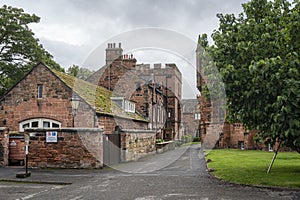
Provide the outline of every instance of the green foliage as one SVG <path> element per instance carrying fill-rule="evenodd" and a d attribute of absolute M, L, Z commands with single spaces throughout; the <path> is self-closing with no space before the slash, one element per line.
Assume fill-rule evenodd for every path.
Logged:
<path fill-rule="evenodd" d="M 200 142 L 201 140 L 201 138 L 199 137 L 194 137 L 192 141 L 193 142 Z"/>
<path fill-rule="evenodd" d="M 227 100 L 228 119 L 232 121 L 240 121 L 249 129 L 255 129 L 259 131 L 259 136 L 263 139 L 270 139 L 272 144 L 281 139 L 287 147 L 288 146 L 300 152 L 300 63 L 299 59 L 300 45 L 300 6 L 299 1 L 295 1 L 292 5 L 286 0 L 276 0 L 272 1 L 262 0 L 253 0 L 243 5 L 244 12 L 237 16 L 230 14 L 218 14 L 220 24 L 218 29 L 211 35 L 215 43 L 211 46 L 206 46 L 205 49 L 214 60 L 216 65 L 220 71 L 225 85 Z"/>
<path fill-rule="evenodd" d="M 165 142 L 163 139 L 156 139 L 156 143 L 160 143 Z"/>
<path fill-rule="evenodd" d="M 84 68 L 80 68 L 79 66 L 74 65 L 70 67 L 69 67 L 67 71 L 67 75 L 68 74 L 75 77 L 79 78 L 83 80 L 87 80 L 91 75 L 95 73 L 95 71 Z"/>
<path fill-rule="evenodd" d="M 181 140 L 183 143 L 187 143 L 192 141 L 192 136 L 190 134 L 186 134 L 182 136 Z"/>
<path fill-rule="evenodd" d="M 38 16 L 25 13 L 22 9 L 12 7 L 4 5 L 4 6 L 0 8 L 0 97 L 23 76 L 27 72 L 35 65 L 39 62 L 43 62 L 49 66 L 60 71 L 64 70 L 53 60 L 51 55 L 46 51 L 34 36 L 34 34 L 27 25 L 33 23 L 38 23 L 40 19 Z"/>
<path fill-rule="evenodd" d="M 240 183 L 244 184 L 261 185 L 275 186 L 292 187 L 300 187 L 300 175 L 299 171 L 300 165 L 299 158 L 300 160 L 300 155 L 294 152 L 280 152 L 277 156 L 276 162 L 274 164 L 271 174 L 266 174 L 270 161 L 274 154 L 273 152 L 259 151 L 233 150 L 225 149 L 227 150 L 221 149 L 223 150 L 213 150 L 208 153 L 206 159 L 210 159 L 213 161 L 208 163 L 208 168 L 214 168 L 213 174 L 219 178 L 223 179 L 230 182 Z"/>

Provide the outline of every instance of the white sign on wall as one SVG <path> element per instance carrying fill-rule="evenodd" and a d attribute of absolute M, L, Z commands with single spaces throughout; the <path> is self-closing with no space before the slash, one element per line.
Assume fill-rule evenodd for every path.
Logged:
<path fill-rule="evenodd" d="M 57 143 L 57 132 L 56 131 L 52 131 L 50 132 L 46 132 L 46 142 L 49 143 Z"/>

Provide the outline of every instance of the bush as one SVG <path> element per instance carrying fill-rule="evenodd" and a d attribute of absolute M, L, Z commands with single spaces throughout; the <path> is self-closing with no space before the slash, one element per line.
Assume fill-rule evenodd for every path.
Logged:
<path fill-rule="evenodd" d="M 187 143 L 192 141 L 192 136 L 189 134 L 185 134 L 187 135 L 183 135 L 181 140 L 182 140 L 183 143 Z"/>
<path fill-rule="evenodd" d="M 199 137 L 194 137 L 192 142 L 200 142 L 201 140 L 201 138 Z"/>
<path fill-rule="evenodd" d="M 156 139 L 156 143 L 160 143 L 165 141 L 162 139 Z"/>

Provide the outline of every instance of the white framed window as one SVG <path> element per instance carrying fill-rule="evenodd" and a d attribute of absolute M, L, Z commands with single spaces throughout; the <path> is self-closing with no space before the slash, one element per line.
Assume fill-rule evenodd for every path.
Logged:
<path fill-rule="evenodd" d="M 199 113 L 195 113 L 195 120 L 200 120 L 201 118 L 201 114 Z"/>
<path fill-rule="evenodd" d="M 124 109 L 126 112 L 130 112 L 134 113 L 135 111 L 135 103 L 132 102 L 127 100 L 124 100 L 124 105 L 125 103 Z"/>
<path fill-rule="evenodd" d="M 127 112 L 130 112 L 135 113 L 135 103 L 125 99 L 124 97 L 111 97 L 111 100 L 119 106 L 119 107 Z"/>
<path fill-rule="evenodd" d="M 156 113 L 156 109 L 154 105 L 152 108 L 153 117 L 152 121 L 155 122 L 156 122 L 156 117 L 157 119 Z"/>
<path fill-rule="evenodd" d="M 157 111 L 156 115 L 157 113 L 157 122 L 160 122 L 161 118 L 160 120 L 160 106 L 158 106 Z"/>
<path fill-rule="evenodd" d="M 61 127 L 61 123 L 55 120 L 48 119 L 44 118 L 34 118 L 36 119 L 32 119 L 24 121 L 20 123 L 19 124 L 19 130 L 20 132 L 24 132 L 24 129 L 27 128 L 59 128 Z"/>

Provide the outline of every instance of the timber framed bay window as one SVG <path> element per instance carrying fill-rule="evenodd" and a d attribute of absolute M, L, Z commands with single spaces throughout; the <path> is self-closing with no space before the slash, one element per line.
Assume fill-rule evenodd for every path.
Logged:
<path fill-rule="evenodd" d="M 19 124 L 19 130 L 20 132 L 24 132 L 24 129 L 27 128 L 59 128 L 61 127 L 61 123 L 55 120 L 48 119 L 44 118 L 34 118 L 36 119 L 32 119 L 24 121 L 20 123 Z"/>

